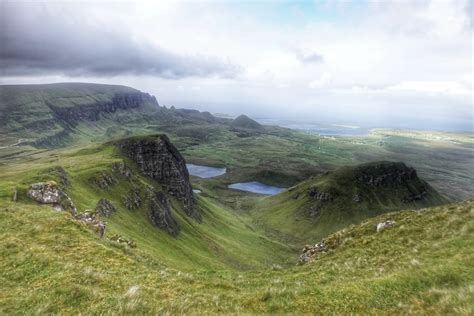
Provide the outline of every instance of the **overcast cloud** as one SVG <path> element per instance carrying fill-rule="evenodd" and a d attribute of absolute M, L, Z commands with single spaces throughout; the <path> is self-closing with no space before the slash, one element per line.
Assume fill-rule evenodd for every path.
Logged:
<path fill-rule="evenodd" d="M 399 125 L 408 124 L 414 128 L 430 123 L 433 128 L 472 129 L 473 115 L 473 49 L 472 6 L 469 0 L 369 1 L 348 1 L 322 0 L 303 2 L 208 2 L 200 1 L 80 2 L 9 2 L 0 0 L 0 83 L 36 83 L 66 81 L 85 81 L 124 84 L 155 94 L 161 104 L 236 114 L 243 112 L 256 116 L 302 117 L 322 121 L 345 122 L 375 125 L 385 124 L 391 118 Z"/>
<path fill-rule="evenodd" d="M 202 55 L 198 52 L 186 55 L 177 53 L 138 39 L 134 39 L 127 29 L 112 29 L 103 21 L 91 19 L 90 12 L 78 5 L 54 4 L 26 2 L 2 2 L 1 12 L 0 51 L 0 66 L 3 76 L 63 74 L 67 76 L 97 76 L 102 77 L 122 75 L 149 75 L 172 79 L 194 76 L 202 77 L 215 76 L 226 78 L 235 77 L 241 69 L 237 66 L 218 57 Z"/>

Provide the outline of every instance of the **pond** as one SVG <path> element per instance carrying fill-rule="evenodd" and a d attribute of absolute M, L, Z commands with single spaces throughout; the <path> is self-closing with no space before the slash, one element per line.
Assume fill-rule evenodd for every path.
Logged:
<path fill-rule="evenodd" d="M 274 195 L 279 193 L 285 190 L 284 188 L 277 187 L 268 185 L 258 182 L 253 181 L 251 182 L 235 183 L 228 186 L 229 188 L 256 193 L 270 195 Z"/>
<path fill-rule="evenodd" d="M 186 166 L 190 175 L 195 176 L 202 178 L 210 178 L 222 175 L 226 173 L 226 168 L 221 168 L 213 167 L 198 165 L 190 164 L 186 164 Z"/>

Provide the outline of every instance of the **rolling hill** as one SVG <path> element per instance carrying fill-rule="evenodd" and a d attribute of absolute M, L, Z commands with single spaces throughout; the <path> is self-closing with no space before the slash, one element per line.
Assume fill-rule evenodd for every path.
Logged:
<path fill-rule="evenodd" d="M 415 169 L 398 162 L 373 162 L 354 166 L 342 167 L 333 171 L 320 176 L 313 177 L 273 197 L 262 199 L 255 207 L 253 215 L 265 226 L 306 242 L 323 237 L 348 225 L 360 222 L 365 219 L 387 212 L 407 208 L 418 208 L 439 205 L 449 201 L 433 189 L 429 184 L 418 177 Z"/>

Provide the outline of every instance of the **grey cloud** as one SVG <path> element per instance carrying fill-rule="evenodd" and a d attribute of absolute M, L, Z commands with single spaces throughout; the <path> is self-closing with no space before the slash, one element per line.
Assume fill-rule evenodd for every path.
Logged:
<path fill-rule="evenodd" d="M 135 39 L 125 30 L 118 32 L 108 29 L 106 25 L 93 20 L 87 13 L 77 8 L 67 8 L 63 6 L 40 3 L 17 3 L 0 1 L 0 76 L 16 76 L 40 74 L 62 74 L 70 76 L 91 76 L 138 75 L 150 75 L 173 79 L 196 76 L 201 77 L 214 76 L 227 78 L 236 76 L 241 70 L 239 66 L 217 57 L 198 55 L 183 55 Z"/>
<path fill-rule="evenodd" d="M 308 54 L 304 54 L 300 52 L 296 55 L 299 61 L 303 63 L 322 63 L 324 60 L 323 56 L 317 53 L 313 52 Z"/>

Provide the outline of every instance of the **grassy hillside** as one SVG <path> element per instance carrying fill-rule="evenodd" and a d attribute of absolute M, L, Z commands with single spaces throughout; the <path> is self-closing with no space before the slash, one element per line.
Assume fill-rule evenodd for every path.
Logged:
<path fill-rule="evenodd" d="M 160 187 L 155 181 L 141 177 L 138 182 L 131 182 L 123 176 L 113 172 L 112 165 L 124 159 L 112 144 L 82 147 L 78 149 L 58 150 L 38 153 L 19 163 L 12 161 L 0 165 L 1 182 L 0 187 L 0 205 L 3 205 L 12 198 L 14 191 L 18 189 L 19 203 L 26 209 L 34 210 L 39 207 L 37 203 L 26 198 L 26 191 L 30 184 L 41 181 L 54 180 L 60 184 L 61 180 L 55 169 L 59 166 L 65 169 L 69 184 L 65 190 L 76 205 L 79 212 L 94 208 L 100 198 L 107 198 L 119 210 L 109 218 L 105 218 L 107 225 L 106 238 L 116 233 L 135 241 L 142 251 L 161 260 L 171 266 L 187 269 L 203 267 L 214 268 L 227 268 L 243 270 L 258 267 L 267 267 L 276 262 L 284 264 L 290 254 L 295 252 L 286 245 L 270 240 L 256 227 L 251 222 L 250 218 L 239 215 L 217 201 L 201 196 L 197 197 L 198 210 L 203 216 L 203 223 L 199 224 L 185 216 L 180 210 L 180 203 L 173 203 L 173 215 L 178 221 L 182 229 L 180 234 L 176 239 L 151 224 L 148 218 L 148 209 L 144 202 L 140 209 L 129 210 L 124 207 L 122 198 L 132 190 L 138 188 L 143 195 L 148 186 Z M 117 179 L 115 183 L 106 188 L 102 188 L 95 183 L 105 173 Z"/>
<path fill-rule="evenodd" d="M 63 108 L 110 100 L 114 93 L 139 92 L 129 87 L 88 84 L 68 84 L 8 86 L 0 86 L 0 159 L 18 158 L 36 152 L 38 148 L 55 148 L 88 144 L 136 135 L 167 133 L 186 159 L 192 162 L 224 166 L 230 171 L 220 182 L 222 188 L 231 183 L 255 180 L 274 185 L 288 187 L 306 179 L 310 176 L 320 174 L 337 167 L 381 160 L 402 161 L 416 168 L 422 178 L 426 180 L 441 193 L 453 199 L 461 200 L 473 196 L 474 166 L 474 138 L 471 134 L 390 130 L 375 130 L 364 136 L 326 136 L 267 126 L 257 132 L 251 132 L 231 129 L 231 120 L 217 118 L 205 112 L 159 107 L 156 113 L 147 107 L 143 110 L 133 109 L 102 113 L 94 120 L 78 120 L 72 125 L 57 119 L 45 102 Z"/>
<path fill-rule="evenodd" d="M 0 114 L 0 203 L 0 314 L 81 313 L 85 314 L 228 313 L 398 313 L 473 314 L 474 260 L 474 201 L 427 208 L 447 201 L 405 165 L 389 161 L 403 161 L 419 170 L 419 176 L 454 198 L 472 196 L 473 137 L 469 135 L 426 134 L 419 132 L 378 130 L 367 136 L 353 137 L 322 136 L 275 127 L 264 126 L 256 131 L 232 128 L 230 120 L 218 119 L 205 112 L 159 107 L 152 97 L 127 87 L 79 84 L 46 86 L 0 87 Z M 165 132 L 189 162 L 227 167 L 227 174 L 211 179 L 191 178 L 193 187 L 203 191 L 195 196 L 195 208 L 202 216 L 202 224 L 185 214 L 185 207 L 178 197 L 170 197 L 172 216 L 182 228 L 176 238 L 152 224 L 147 203 L 128 209 L 125 200 L 136 191 L 144 200 L 147 193 L 161 192 L 163 183 L 141 175 L 139 171 L 110 140 L 136 135 L 151 135 Z M 32 183 L 50 180 L 57 182 L 73 200 L 79 212 L 94 209 L 100 199 L 107 198 L 118 210 L 109 217 L 101 217 L 108 225 L 102 240 L 92 230 L 69 214 L 32 201 L 25 194 Z M 269 197 L 228 189 L 228 184 L 241 181 L 258 181 L 292 188 L 277 196 Z M 327 251 L 317 254 L 308 264 L 296 265 L 299 251 L 305 242 L 313 244 L 323 239 L 328 246 Z M 396 224 L 380 233 L 376 233 L 376 224 L 389 219 Z M 131 178 L 113 166 L 124 161 L 135 176 Z M 117 234 L 136 243 L 136 248 L 111 240 Z M 357 166 L 361 162 L 387 160 L 387 162 Z M 394 213 L 386 213 L 401 209 L 413 209 Z M 15 191 L 18 199 L 12 202 Z"/>
<path fill-rule="evenodd" d="M 185 271 L 164 261 L 158 256 L 152 256 L 139 241 L 134 249 L 99 238 L 80 223 L 72 220 L 66 213 L 53 212 L 48 206 L 29 205 L 24 203 L 3 203 L 0 212 L 0 250 L 2 259 L 0 263 L 0 314 L 32 313 L 137 314 L 152 313 L 275 313 L 281 312 L 318 313 L 386 313 L 393 314 L 414 313 L 453 314 L 468 315 L 473 313 L 474 259 L 474 201 L 469 201 L 442 207 L 386 214 L 336 233 L 327 239 L 332 246 L 327 252 L 318 256 L 310 263 L 289 268 L 265 268 L 259 271 L 239 272 L 228 270 L 216 270 L 203 266 L 198 270 Z M 375 233 L 375 224 L 386 219 L 396 220 L 396 225 L 380 233 Z"/>
<path fill-rule="evenodd" d="M 429 184 L 417 177 L 413 170 L 402 163 L 378 162 L 353 166 L 343 167 L 321 176 L 313 177 L 275 196 L 261 199 L 255 206 L 252 214 L 263 227 L 284 234 L 285 238 L 295 239 L 301 242 L 308 242 L 319 239 L 346 226 L 383 213 L 399 209 L 427 207 L 447 203 L 447 199 L 436 192 Z M 377 185 L 363 182 L 376 179 L 386 181 Z"/>

